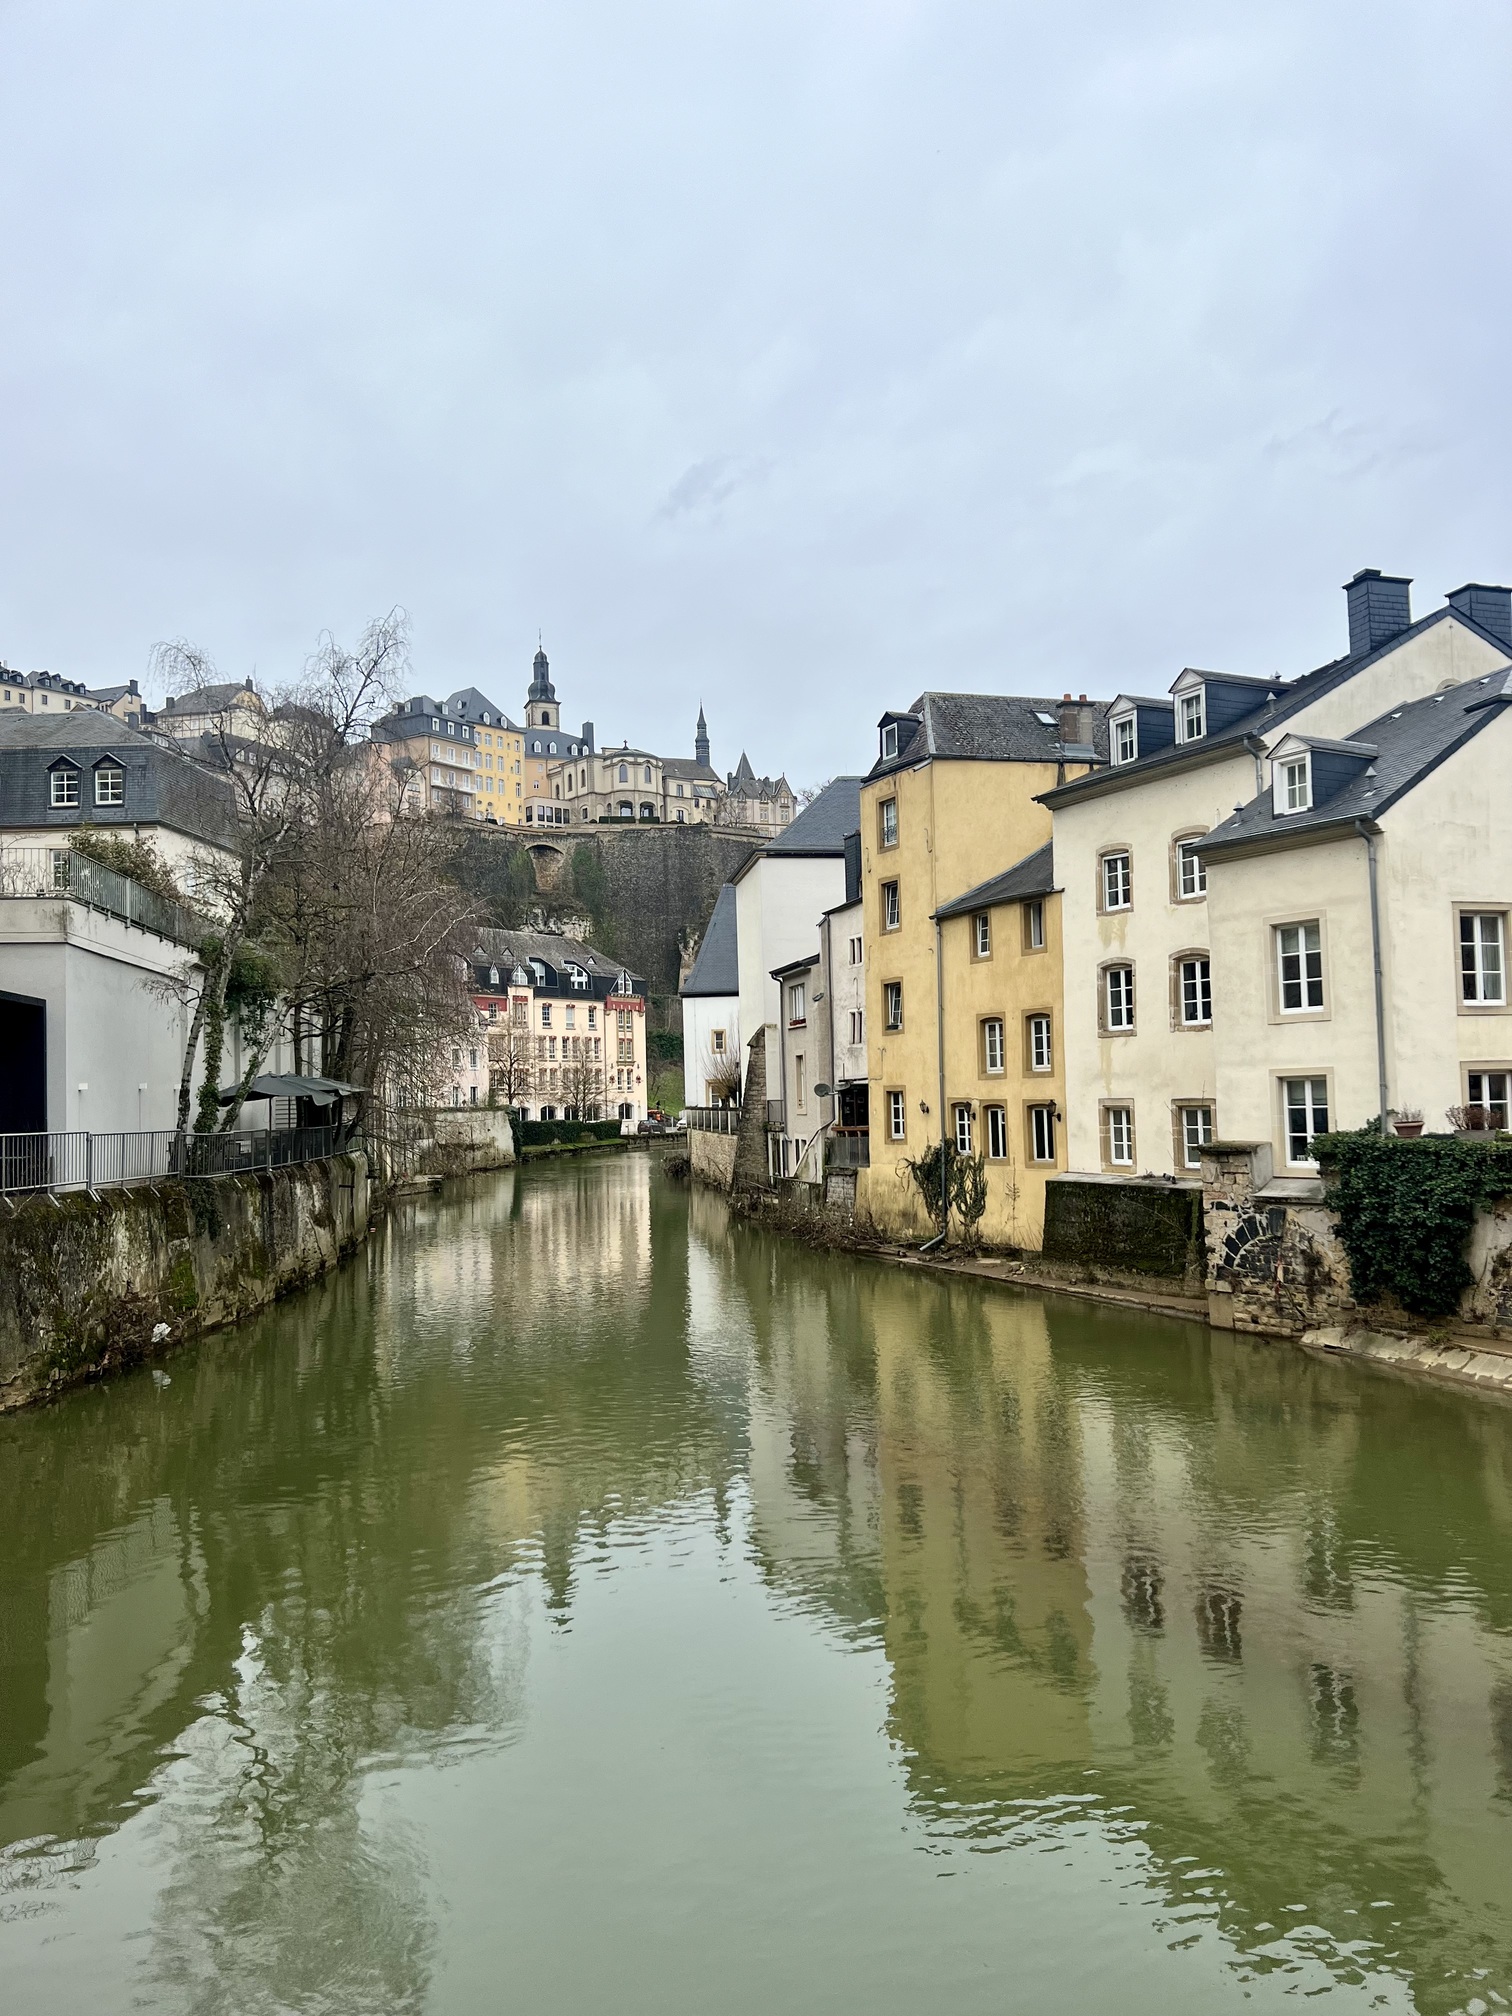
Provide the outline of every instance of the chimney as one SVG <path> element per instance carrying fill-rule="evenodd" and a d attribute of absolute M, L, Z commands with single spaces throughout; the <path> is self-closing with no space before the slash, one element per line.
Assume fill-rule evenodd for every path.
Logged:
<path fill-rule="evenodd" d="M 1451 607 L 1512 649 L 1512 588 L 1478 583 L 1468 583 L 1446 595 Z"/>
<path fill-rule="evenodd" d="M 1059 739 L 1063 745 L 1087 746 L 1092 741 L 1094 709 L 1084 693 L 1075 699 L 1066 691 L 1057 710 L 1059 719 Z"/>
<path fill-rule="evenodd" d="M 1363 569 L 1345 587 L 1348 609 L 1350 657 L 1362 657 L 1399 635 L 1411 625 L 1410 596 L 1410 577 L 1387 577 L 1376 569 Z"/>

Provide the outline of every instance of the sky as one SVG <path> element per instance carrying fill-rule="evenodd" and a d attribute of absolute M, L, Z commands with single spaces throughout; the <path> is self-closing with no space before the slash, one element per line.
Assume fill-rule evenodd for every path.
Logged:
<path fill-rule="evenodd" d="M 539 633 L 569 725 L 591 717 L 600 737 L 689 754 L 700 701 L 723 769 L 740 755 L 799 784 L 871 763 L 878 715 L 929 688 L 1028 693 L 1163 691 L 1185 664 L 1288 675 L 1343 651 L 1345 579 L 1364 565 L 1413 576 L 1418 614 L 1464 580 L 1512 580 L 1508 500 L 1512 12 L 1503 1 L 1077 0 L 619 0 L 0 0 L 0 660 L 100 684 L 148 674 L 155 643 L 190 638 L 230 677 L 294 678 L 323 631 L 345 640 L 395 605 L 409 612 L 415 692 L 477 684 L 518 718 Z"/>

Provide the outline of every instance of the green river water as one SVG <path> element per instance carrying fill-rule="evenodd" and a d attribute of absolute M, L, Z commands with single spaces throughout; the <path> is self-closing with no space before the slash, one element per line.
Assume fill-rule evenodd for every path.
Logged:
<path fill-rule="evenodd" d="M 22 2012 L 672 2012 L 1213 2012 L 1295 2005 L 1477 2013 L 1512 2003 L 1512 1409 L 1174 1323 L 807 1252 L 730 1222 L 719 1199 L 673 1186 L 644 1154 L 529 1169 L 404 1208 L 347 1270 L 244 1330 L 0 1429 L 0 2009 Z"/>

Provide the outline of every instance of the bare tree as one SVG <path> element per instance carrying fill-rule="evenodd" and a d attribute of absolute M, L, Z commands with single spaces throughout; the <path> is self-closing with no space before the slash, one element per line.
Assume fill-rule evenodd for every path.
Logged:
<path fill-rule="evenodd" d="M 587 1121 L 600 1118 L 606 1097 L 605 1067 L 601 1059 L 595 1059 L 591 1053 L 593 1039 L 575 1036 L 562 1039 L 570 1049 L 562 1064 L 560 1082 L 562 1101 L 568 1116 Z"/>
<path fill-rule="evenodd" d="M 511 1003 L 511 1012 L 504 1024 L 490 1032 L 488 1040 L 492 1094 L 507 1107 L 513 1109 L 527 1102 L 534 1091 L 536 1080 L 535 1044 L 525 1014 L 515 1014 Z"/>

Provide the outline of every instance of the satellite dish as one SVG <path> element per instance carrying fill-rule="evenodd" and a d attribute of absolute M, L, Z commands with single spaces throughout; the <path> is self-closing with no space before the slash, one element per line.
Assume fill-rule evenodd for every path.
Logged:
<path fill-rule="evenodd" d="M 832 1089 L 827 1083 L 816 1083 L 813 1089 L 816 1096 L 822 1098 L 826 1098 L 832 1096 Z"/>

